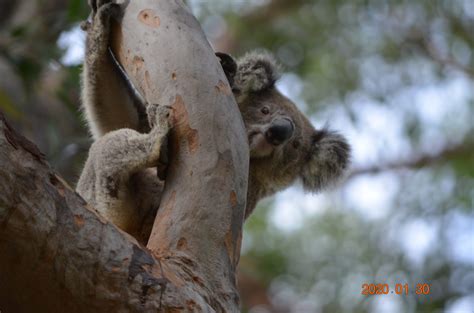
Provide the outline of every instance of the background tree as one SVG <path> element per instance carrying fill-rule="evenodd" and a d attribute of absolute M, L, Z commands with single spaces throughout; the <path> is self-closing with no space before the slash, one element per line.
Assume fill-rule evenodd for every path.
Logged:
<path fill-rule="evenodd" d="M 285 69 L 278 86 L 308 113 L 318 127 L 327 122 L 348 136 L 354 148 L 354 169 L 348 180 L 336 191 L 315 196 L 305 195 L 298 186 L 262 204 L 246 224 L 240 268 L 240 281 L 245 309 L 251 312 L 461 312 L 473 310 L 474 266 L 474 151 L 473 146 L 474 94 L 473 89 L 474 8 L 471 0 L 365 1 L 189 1 L 215 48 L 238 55 L 250 49 L 262 47 L 274 52 Z M 61 2 L 50 7 L 42 6 L 27 18 L 13 24 L 13 16 L 26 14 L 27 10 L 4 1 L 0 5 L 3 16 L 0 39 L 2 75 L 0 79 L 0 107 L 47 155 L 48 160 L 71 182 L 75 181 L 90 142 L 78 114 L 78 69 L 81 58 L 74 58 L 74 47 L 81 41 L 76 22 L 86 17 L 88 11 L 82 1 Z M 411 287 L 409 296 L 361 296 L 361 284 L 366 282 L 408 283 Z M 415 283 L 431 283 L 430 295 L 420 296 L 413 293 Z"/>

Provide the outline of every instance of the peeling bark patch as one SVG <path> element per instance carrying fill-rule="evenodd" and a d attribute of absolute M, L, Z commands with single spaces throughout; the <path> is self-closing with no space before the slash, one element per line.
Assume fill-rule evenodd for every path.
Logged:
<path fill-rule="evenodd" d="M 20 147 L 28 152 L 38 161 L 43 164 L 46 164 L 45 155 L 37 148 L 35 144 L 34 144 L 25 137 L 16 132 L 7 121 L 2 112 L 0 112 L 0 121 L 2 121 L 4 125 L 3 129 L 5 137 L 10 144 L 16 149 Z"/>
<path fill-rule="evenodd" d="M 180 250 L 187 249 L 187 240 L 183 237 L 179 239 L 177 245 L 177 249 Z"/>
<path fill-rule="evenodd" d="M 186 303 L 187 308 L 190 310 L 199 310 L 202 308 L 193 300 L 187 300 Z"/>
<path fill-rule="evenodd" d="M 234 248 L 234 265 L 236 268 L 238 264 L 240 259 L 240 255 L 242 240 L 243 235 L 241 230 L 238 235 L 236 244 Z"/>
<path fill-rule="evenodd" d="M 224 243 L 226 248 L 229 259 L 234 269 L 237 267 L 240 257 L 240 251 L 242 239 L 242 231 L 240 230 L 236 232 L 237 231 L 232 229 L 235 227 L 232 227 L 226 234 L 224 239 Z"/>
<path fill-rule="evenodd" d="M 188 135 L 187 137 L 188 143 L 188 147 L 191 153 L 192 154 L 194 154 L 196 152 L 199 145 L 199 139 L 197 130 L 193 129 L 192 130 Z"/>
<path fill-rule="evenodd" d="M 189 122 L 189 116 L 188 112 L 185 107 L 184 102 L 181 96 L 177 95 L 174 102 L 172 106 L 174 110 L 173 117 L 174 121 L 173 121 L 176 128 L 178 137 L 181 138 L 185 138 L 187 142 L 188 148 L 191 154 L 194 154 L 197 150 L 199 146 L 199 135 L 197 130 L 190 127 Z"/>
<path fill-rule="evenodd" d="M 134 70 L 135 75 L 143 68 L 144 64 L 144 59 L 142 57 L 138 56 L 134 56 L 132 63 Z"/>
<path fill-rule="evenodd" d="M 184 256 L 180 256 L 178 257 L 177 257 L 180 261 L 181 262 L 186 265 L 190 268 L 194 270 L 198 269 L 197 268 L 197 264 L 194 260 L 189 257 Z"/>
<path fill-rule="evenodd" d="M 234 256 L 234 251 L 233 236 L 231 231 L 228 231 L 225 236 L 224 242 L 227 252 L 228 255 L 232 265 L 236 264 L 235 263 Z"/>
<path fill-rule="evenodd" d="M 197 283 L 199 286 L 204 287 L 205 287 L 204 281 L 198 276 L 192 276 L 192 278 L 193 282 Z"/>
<path fill-rule="evenodd" d="M 169 199 L 165 205 L 166 210 L 168 211 L 173 210 L 175 204 L 176 196 L 176 191 L 173 191 L 170 198 Z"/>
<path fill-rule="evenodd" d="M 154 28 L 158 28 L 160 25 L 160 18 L 156 15 L 154 11 L 150 9 L 145 9 L 141 11 L 140 10 L 138 17 L 139 21 L 146 25 Z"/>
<path fill-rule="evenodd" d="M 226 83 L 221 80 L 220 79 L 218 83 L 215 87 L 216 91 L 224 94 L 228 96 L 231 95 L 232 95 L 232 91 L 227 83 Z"/>
<path fill-rule="evenodd" d="M 151 89 L 150 76 L 149 72 L 147 71 L 145 71 L 145 84 L 147 89 L 149 90 Z"/>
<path fill-rule="evenodd" d="M 85 222 L 85 220 L 83 216 L 81 215 L 74 215 L 74 223 L 78 228 L 82 228 L 84 226 Z"/>
<path fill-rule="evenodd" d="M 230 196 L 230 202 L 232 207 L 235 207 L 238 203 L 237 199 L 237 195 L 236 195 L 235 191 L 231 191 Z"/>

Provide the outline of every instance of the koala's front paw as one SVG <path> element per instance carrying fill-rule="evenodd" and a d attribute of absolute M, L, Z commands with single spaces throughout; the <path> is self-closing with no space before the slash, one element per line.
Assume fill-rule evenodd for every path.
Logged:
<path fill-rule="evenodd" d="M 93 10 L 92 22 L 86 21 L 80 27 L 88 33 L 86 43 L 87 51 L 94 51 L 103 56 L 109 46 L 111 23 L 112 18 L 119 19 L 122 14 L 122 10 L 119 4 L 115 3 L 115 1 L 107 0 L 101 1 L 91 1 L 91 6 Z"/>
<path fill-rule="evenodd" d="M 167 132 L 172 126 L 172 107 L 168 105 L 149 104 L 147 107 L 147 113 L 150 126 L 153 129 L 158 128 L 163 131 Z"/>

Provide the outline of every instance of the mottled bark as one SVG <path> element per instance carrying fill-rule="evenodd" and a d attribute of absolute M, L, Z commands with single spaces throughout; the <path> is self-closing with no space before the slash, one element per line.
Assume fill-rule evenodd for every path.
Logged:
<path fill-rule="evenodd" d="M 170 104 L 174 107 L 175 126 L 170 137 L 170 165 L 160 208 L 147 249 L 103 219 L 52 171 L 37 148 L 12 130 L 1 116 L 0 123 L 0 310 L 10 312 L 239 312 L 239 301 L 235 280 L 235 269 L 238 263 L 247 185 L 248 161 L 248 146 L 241 117 L 222 71 L 198 23 L 181 0 L 173 1 L 136 0 L 128 2 L 122 24 L 116 31 L 114 50 L 135 85 L 149 103 Z"/>

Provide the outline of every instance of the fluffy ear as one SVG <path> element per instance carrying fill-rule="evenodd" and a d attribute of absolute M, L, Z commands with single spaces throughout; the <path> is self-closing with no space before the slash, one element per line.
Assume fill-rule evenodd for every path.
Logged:
<path fill-rule="evenodd" d="M 215 53 L 215 54 L 219 59 L 221 65 L 228 80 L 230 86 L 233 87 L 234 85 L 234 78 L 236 74 L 237 70 L 237 64 L 233 57 L 228 54 L 220 52 Z"/>
<path fill-rule="evenodd" d="M 237 72 L 235 76 L 235 84 L 238 90 L 244 93 L 249 92 L 258 92 L 273 87 L 279 76 L 279 67 L 271 54 L 266 52 L 258 52 L 254 51 L 247 54 L 237 61 Z"/>
<path fill-rule="evenodd" d="M 350 161 L 350 147 L 345 138 L 337 133 L 329 130 L 325 129 L 317 131 L 312 135 L 311 146 L 307 159 L 302 169 L 301 176 L 304 189 L 308 191 L 318 191 L 336 182 L 342 176 L 349 165 Z"/>

